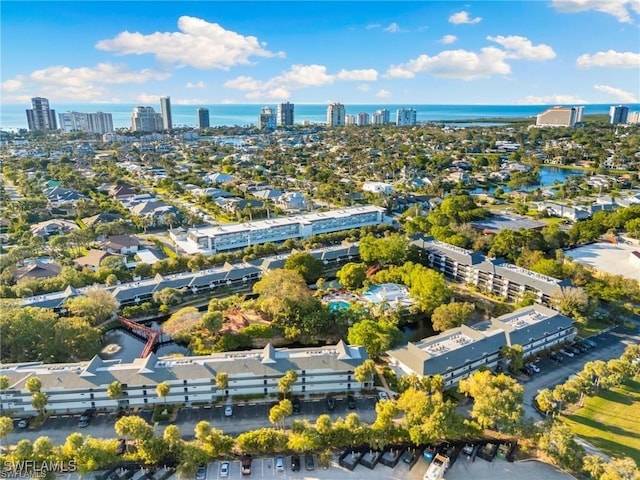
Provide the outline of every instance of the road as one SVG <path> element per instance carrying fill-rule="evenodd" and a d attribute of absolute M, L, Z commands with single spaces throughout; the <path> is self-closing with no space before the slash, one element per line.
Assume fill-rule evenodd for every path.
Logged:
<path fill-rule="evenodd" d="M 542 371 L 536 374 L 523 384 L 525 389 L 523 404 L 526 416 L 538 421 L 542 416 L 533 408 L 533 401 L 538 392 L 545 388 L 552 388 L 566 381 L 569 376 L 582 370 L 586 363 L 597 360 L 607 360 L 620 357 L 628 344 L 640 343 L 640 336 L 637 332 L 631 332 L 621 327 L 617 327 L 609 332 L 600 334 L 591 338 L 598 344 L 596 348 L 580 354 L 572 358 L 560 354 L 563 358 L 563 363 L 557 364 L 546 358 L 536 362 Z"/>

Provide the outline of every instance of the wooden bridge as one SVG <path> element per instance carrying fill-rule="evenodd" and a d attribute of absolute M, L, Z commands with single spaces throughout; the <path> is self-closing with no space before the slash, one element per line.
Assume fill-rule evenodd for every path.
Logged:
<path fill-rule="evenodd" d="M 143 340 L 147 339 L 141 355 L 142 358 L 146 358 L 150 353 L 154 352 L 162 345 L 172 343 L 172 341 L 162 341 L 163 334 L 162 330 L 154 330 L 142 324 L 133 321 L 127 318 L 121 316 L 117 319 L 124 329 L 130 332 L 135 336 Z"/>

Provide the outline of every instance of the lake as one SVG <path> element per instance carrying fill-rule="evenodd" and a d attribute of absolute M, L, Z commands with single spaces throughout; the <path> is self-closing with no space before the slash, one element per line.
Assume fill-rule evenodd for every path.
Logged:
<path fill-rule="evenodd" d="M 146 343 L 122 328 L 118 328 L 107 332 L 102 336 L 103 344 L 103 348 L 99 355 L 102 359 L 107 360 L 119 359 L 124 363 L 132 362 L 134 359 L 139 358 Z M 181 354 L 186 356 L 190 355 L 190 351 L 185 347 L 173 343 L 162 346 L 156 351 L 156 355 L 161 356 L 165 356 L 173 354 Z M 161 325 L 157 322 L 153 322 L 146 325 L 155 330 L 159 330 Z"/>
<path fill-rule="evenodd" d="M 526 187 L 522 187 L 516 190 L 523 191 L 532 191 L 541 188 L 546 188 L 552 186 L 556 182 L 564 183 L 569 177 L 578 175 L 581 176 L 585 175 L 585 171 L 576 169 L 568 169 L 549 166 L 541 166 L 539 169 L 539 184 Z M 472 194 L 492 193 L 496 190 L 497 186 L 495 186 L 488 188 L 483 188 L 479 187 L 471 190 Z M 505 185 L 500 187 L 506 192 L 513 190 Z"/>

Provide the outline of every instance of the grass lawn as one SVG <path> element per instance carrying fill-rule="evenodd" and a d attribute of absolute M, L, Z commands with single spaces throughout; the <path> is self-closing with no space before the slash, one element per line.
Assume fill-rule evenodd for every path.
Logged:
<path fill-rule="evenodd" d="M 598 333 L 606 328 L 612 326 L 609 323 L 602 321 L 591 319 L 585 324 L 576 321 L 575 327 L 576 326 L 578 330 L 578 335 L 582 338 L 586 338 L 590 336 Z"/>
<path fill-rule="evenodd" d="M 635 381 L 629 380 L 619 388 L 604 392 L 597 396 L 586 399 L 584 407 L 579 409 L 572 414 L 562 418 L 562 421 L 570 427 L 574 433 L 583 438 L 606 453 L 614 457 L 622 454 L 633 458 L 638 465 L 640 465 L 640 430 L 637 423 L 640 418 L 640 383 L 638 377 Z"/>

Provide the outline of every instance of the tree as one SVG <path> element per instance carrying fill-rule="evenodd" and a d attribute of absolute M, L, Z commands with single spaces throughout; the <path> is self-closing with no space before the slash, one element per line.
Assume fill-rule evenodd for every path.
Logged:
<path fill-rule="evenodd" d="M 292 414 L 293 410 L 292 402 L 288 399 L 284 399 L 272 407 L 269 412 L 269 421 L 275 425 L 280 426 L 283 430 L 285 426 L 284 423 L 286 418 Z"/>
<path fill-rule="evenodd" d="M 354 370 L 354 377 L 358 382 L 363 383 L 371 381 L 376 372 L 376 368 L 375 363 L 370 359 L 366 359 L 361 365 L 357 366 Z"/>
<path fill-rule="evenodd" d="M 122 384 L 118 381 L 114 381 L 108 386 L 107 390 L 107 394 L 109 398 L 114 399 L 119 399 L 123 394 L 123 388 Z"/>
<path fill-rule="evenodd" d="M 557 405 L 553 397 L 553 393 L 550 389 L 546 388 L 541 390 L 538 394 L 535 399 L 540 410 L 546 414 L 548 414 L 554 411 Z"/>
<path fill-rule="evenodd" d="M 48 400 L 48 395 L 42 392 L 37 392 L 32 395 L 32 406 L 38 411 L 40 415 L 44 414 Z"/>
<path fill-rule="evenodd" d="M 0 445 L 2 445 L 2 441 L 9 435 L 13 432 L 13 420 L 9 417 L 2 416 L 0 419 Z"/>
<path fill-rule="evenodd" d="M 25 383 L 25 387 L 29 393 L 34 394 L 40 392 L 42 387 L 42 383 L 40 379 L 37 377 L 29 377 L 26 381 Z"/>
<path fill-rule="evenodd" d="M 164 332 L 170 335 L 177 340 L 189 340 L 192 333 L 200 326 L 201 316 L 202 316 L 196 307 L 188 306 L 180 309 L 171 315 L 167 321 L 162 326 Z"/>
<path fill-rule="evenodd" d="M 439 306 L 445 303 L 451 298 L 452 294 L 451 290 L 447 285 L 444 276 L 440 273 L 423 267 L 414 269 L 410 276 L 410 297 L 414 300 L 416 307 L 427 314 L 431 313 Z"/>
<path fill-rule="evenodd" d="M 297 373 L 293 370 L 289 370 L 278 380 L 278 388 L 285 396 L 290 393 L 294 385 L 298 378 Z"/>
<path fill-rule="evenodd" d="M 551 300 L 552 306 L 563 314 L 577 321 L 584 321 L 587 314 L 593 309 L 594 305 L 587 294 L 584 289 L 572 287 L 561 287 L 561 289 L 557 291 L 552 295 Z"/>
<path fill-rule="evenodd" d="M 178 303 L 180 299 L 179 292 L 175 289 L 167 287 L 153 293 L 153 301 L 161 305 L 174 305 Z"/>
<path fill-rule="evenodd" d="M 307 284 L 313 284 L 322 276 L 324 268 L 323 262 L 307 252 L 297 252 L 290 255 L 286 260 L 284 266 L 285 269 L 297 271 L 304 279 Z"/>
<path fill-rule="evenodd" d="M 96 325 L 112 317 L 117 311 L 119 307 L 119 302 L 110 291 L 100 288 L 90 288 L 85 295 L 81 295 L 67 300 L 65 304 L 66 308 L 74 315 L 86 319 L 92 325 Z"/>
<path fill-rule="evenodd" d="M 295 313 L 306 309 L 315 308 L 318 304 L 317 300 L 313 298 L 305 280 L 298 272 L 293 270 L 276 269 L 268 272 L 253 286 L 253 292 L 259 294 L 258 304 L 262 310 L 270 314 L 273 318 L 295 316 Z"/>
<path fill-rule="evenodd" d="M 518 373 L 524 364 L 524 352 L 522 346 L 517 344 L 515 344 L 510 346 L 508 345 L 503 346 L 500 351 L 501 357 L 507 361 L 509 365 L 509 370 L 513 373 Z"/>
<path fill-rule="evenodd" d="M 431 317 L 433 328 L 436 331 L 442 331 L 461 326 L 467 322 L 471 316 L 475 307 L 473 304 L 465 302 L 451 302 L 451 303 L 441 305 L 435 308 Z"/>
<path fill-rule="evenodd" d="M 219 332 L 222 326 L 223 322 L 223 317 L 221 312 L 206 312 L 201 318 L 201 322 L 204 328 L 206 328 L 211 334 L 215 334 Z"/>
<path fill-rule="evenodd" d="M 538 447 L 544 452 L 554 459 L 561 467 L 576 471 L 580 469 L 582 465 L 582 459 L 584 456 L 584 449 L 575 441 L 574 436 L 569 427 L 562 423 L 553 421 L 539 437 L 538 443 Z"/>
<path fill-rule="evenodd" d="M 229 378 L 228 373 L 224 372 L 217 372 L 216 374 L 215 381 L 216 387 L 222 389 L 227 389 L 228 387 Z"/>
<path fill-rule="evenodd" d="M 604 465 L 604 470 L 598 480 L 640 480 L 640 470 L 632 458 L 626 457 L 618 458 L 611 459 L 608 463 Z"/>
<path fill-rule="evenodd" d="M 116 421 L 114 428 L 118 436 L 121 437 L 130 438 L 137 441 L 138 443 L 144 440 L 151 438 L 153 435 L 153 429 L 142 417 L 134 416 L 124 416 Z"/>
<path fill-rule="evenodd" d="M 361 288 L 366 278 L 366 265 L 362 263 L 347 263 L 336 273 L 336 277 L 341 285 L 346 288 L 351 290 Z"/>
<path fill-rule="evenodd" d="M 260 454 L 283 451 L 287 445 L 287 434 L 278 430 L 270 428 L 262 428 L 260 429 L 246 432 L 239 435 L 236 440 L 239 450 L 246 452 L 254 452 Z"/>
<path fill-rule="evenodd" d="M 171 386 L 168 382 L 160 382 L 156 387 L 156 392 L 159 398 L 163 398 L 164 400 L 165 405 L 166 403 L 166 397 L 170 394 Z"/>
<path fill-rule="evenodd" d="M 523 387 L 514 379 L 503 374 L 495 376 L 488 370 L 476 372 L 459 383 L 459 391 L 474 398 L 474 403 L 471 414 L 472 418 L 484 429 L 489 428 L 500 428 L 507 432 L 514 432 L 518 426 L 523 415 L 522 403 L 524 391 Z"/>
<path fill-rule="evenodd" d="M 386 319 L 375 320 L 369 319 L 364 319 L 351 326 L 348 330 L 347 336 L 348 342 L 352 345 L 363 345 L 371 358 L 377 358 L 384 352 L 389 349 L 400 341 L 402 334 L 398 328 L 390 321 Z"/>
<path fill-rule="evenodd" d="M 398 233 L 394 233 L 381 238 L 376 238 L 374 235 L 370 234 L 360 240 L 359 249 L 361 259 L 368 263 L 380 263 L 384 265 L 402 265 L 406 261 L 409 243 L 406 237 Z"/>

